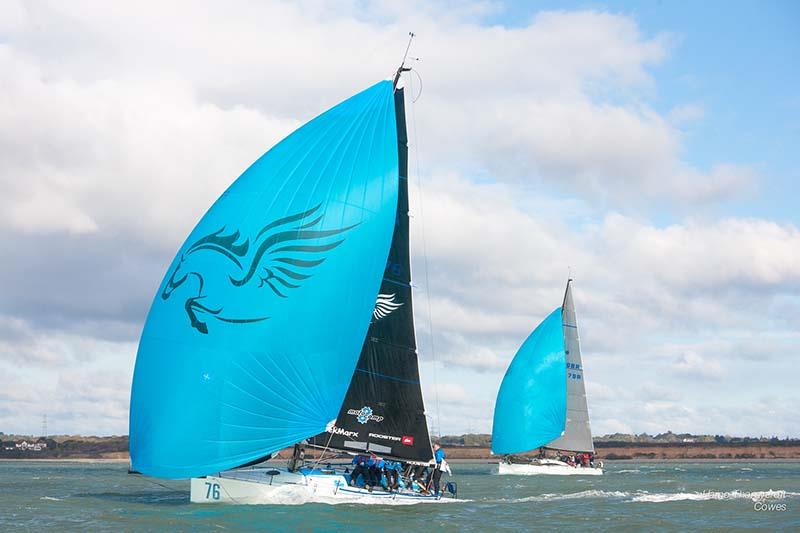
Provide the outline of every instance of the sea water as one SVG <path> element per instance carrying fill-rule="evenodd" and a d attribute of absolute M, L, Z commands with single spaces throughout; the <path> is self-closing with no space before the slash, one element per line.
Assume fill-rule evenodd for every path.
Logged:
<path fill-rule="evenodd" d="M 405 532 L 570 530 L 634 531 L 760 528 L 767 530 L 800 530 L 800 462 L 646 462 L 607 462 L 604 477 L 497 476 L 495 464 L 452 464 L 461 501 L 440 505 L 423 504 L 408 506 L 307 504 L 302 506 L 232 505 L 189 504 L 189 481 L 163 481 L 127 474 L 127 464 L 93 463 L 0 461 L 0 531 L 177 531 L 401 531 Z"/>

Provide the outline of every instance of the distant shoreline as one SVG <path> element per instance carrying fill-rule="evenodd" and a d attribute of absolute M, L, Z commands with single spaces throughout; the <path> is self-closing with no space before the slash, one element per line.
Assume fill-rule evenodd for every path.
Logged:
<path fill-rule="evenodd" d="M 800 463 L 800 458 L 791 458 L 721 459 L 688 459 L 684 458 L 660 459 L 640 458 L 642 459 L 605 459 L 605 463 L 622 464 L 673 463 L 680 463 L 684 464 L 691 463 Z M 43 464 L 51 463 L 98 464 L 130 464 L 129 459 L 110 458 L 0 458 L 0 463 L 39 463 Z M 455 465 L 460 464 L 464 465 L 479 464 L 494 465 L 498 463 L 500 459 L 464 459 L 454 458 L 447 461 Z M 285 458 L 267 461 L 272 464 L 284 462 Z M 329 461 L 335 464 L 342 463 L 341 459 Z"/>
<path fill-rule="evenodd" d="M 800 439 L 771 440 L 737 440 L 733 442 L 697 441 L 688 438 L 680 442 L 666 442 L 594 441 L 596 460 L 641 462 L 656 461 L 776 461 L 800 460 Z M 4 435 L 0 448 L 0 460 L 56 461 L 129 463 L 129 441 L 127 436 L 101 437 L 62 436 L 47 438 L 31 438 Z M 497 463 L 500 457 L 491 454 L 490 443 L 484 442 L 474 445 L 453 443 L 449 445 L 443 437 L 443 446 L 449 459 L 454 462 Z M 305 454 L 308 459 L 316 459 L 318 451 L 308 447 Z M 288 457 L 292 452 L 291 447 L 277 453 L 279 457 Z M 533 457 L 538 456 L 538 450 L 518 455 Z M 488 435 L 480 437 L 488 440 Z"/>
<path fill-rule="evenodd" d="M 110 464 L 129 464 L 131 461 L 127 458 L 104 458 L 100 457 L 96 458 L 72 458 L 68 457 L 60 458 L 45 458 L 24 457 L 20 458 L 0 458 L 0 463 L 7 462 L 26 462 L 49 463 L 55 462 L 62 463 L 87 463 Z"/>

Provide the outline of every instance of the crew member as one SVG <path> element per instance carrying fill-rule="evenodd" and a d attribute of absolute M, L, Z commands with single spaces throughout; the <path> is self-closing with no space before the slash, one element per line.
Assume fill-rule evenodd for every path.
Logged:
<path fill-rule="evenodd" d="M 369 470 L 369 478 L 370 478 L 368 490 L 371 491 L 374 486 L 382 485 L 381 483 L 385 461 L 374 454 L 372 454 L 368 462 Z"/>
<path fill-rule="evenodd" d="M 351 476 L 350 481 L 351 486 L 357 486 L 357 481 L 359 476 L 363 476 L 366 484 L 368 484 L 369 469 L 367 465 L 368 457 L 364 455 L 356 455 L 351 462 L 354 466 Z"/>
<path fill-rule="evenodd" d="M 434 446 L 434 459 L 436 463 L 432 476 L 433 483 L 435 495 L 439 497 L 440 491 L 440 480 L 442 472 L 442 463 L 445 459 L 446 455 L 444 451 L 437 442 Z"/>
<path fill-rule="evenodd" d="M 298 444 L 294 445 L 293 453 L 288 462 L 287 469 L 289 472 L 293 472 L 303 466 L 305 453 L 303 448 Z"/>
<path fill-rule="evenodd" d="M 380 482 L 380 475 L 377 471 L 377 466 L 378 458 L 374 453 L 369 455 L 366 459 L 365 465 L 367 469 L 365 473 L 365 488 L 371 492 L 374 486 Z"/>
<path fill-rule="evenodd" d="M 384 473 L 386 477 L 387 487 L 390 492 L 399 488 L 398 480 L 399 476 L 398 472 L 399 468 L 399 463 L 394 463 L 387 460 L 384 465 Z"/>

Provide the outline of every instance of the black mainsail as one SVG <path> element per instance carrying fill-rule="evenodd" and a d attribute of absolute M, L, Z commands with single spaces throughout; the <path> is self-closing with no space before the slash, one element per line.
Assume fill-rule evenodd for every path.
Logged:
<path fill-rule="evenodd" d="M 336 450 L 355 452 L 371 451 L 383 456 L 410 461 L 428 462 L 433 456 L 421 389 L 414 326 L 410 266 L 408 200 L 408 160 L 407 135 L 403 89 L 395 91 L 395 106 L 399 160 L 399 184 L 397 212 L 393 237 L 382 282 L 369 328 L 349 388 L 334 425 L 329 426 L 327 431 L 308 440 L 310 444 Z"/>

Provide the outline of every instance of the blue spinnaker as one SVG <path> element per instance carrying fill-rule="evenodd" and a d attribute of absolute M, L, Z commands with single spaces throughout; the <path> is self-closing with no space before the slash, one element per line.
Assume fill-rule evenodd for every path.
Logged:
<path fill-rule="evenodd" d="M 133 468 L 143 474 L 165 478 L 201 476 L 246 464 L 325 430 L 327 422 L 335 419 L 353 373 L 370 320 L 384 270 L 393 231 L 398 200 L 398 145 L 392 83 L 383 81 L 345 101 L 302 126 L 262 156 L 236 180 L 201 219 L 175 257 L 151 306 L 139 345 L 132 389 L 130 417 L 130 454 Z"/>
<path fill-rule="evenodd" d="M 561 308 L 557 308 L 533 331 L 520 348 L 511 363 L 503 379 L 495 405 L 492 439 L 492 452 L 496 454 L 510 454 L 526 452 L 542 446 L 559 437 L 564 430 L 566 421 L 566 361 Z"/>

